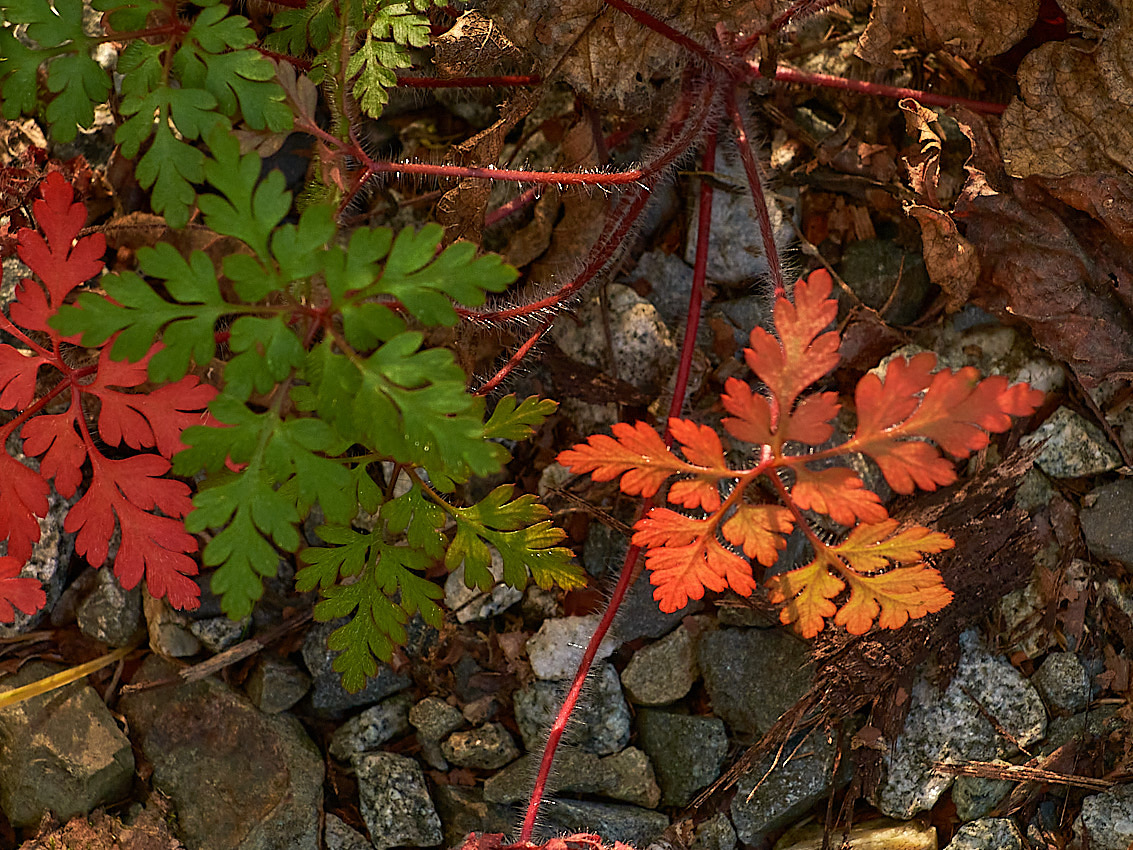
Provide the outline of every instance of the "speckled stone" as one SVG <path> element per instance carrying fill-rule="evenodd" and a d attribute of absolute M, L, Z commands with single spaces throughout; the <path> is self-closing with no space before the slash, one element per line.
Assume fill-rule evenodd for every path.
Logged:
<path fill-rule="evenodd" d="M 422 768 L 413 758 L 386 752 L 357 754 L 352 760 L 358 780 L 360 807 L 374 847 L 379 850 L 400 846 L 427 847 L 441 843 L 443 837 L 440 820 L 428 792 Z"/>

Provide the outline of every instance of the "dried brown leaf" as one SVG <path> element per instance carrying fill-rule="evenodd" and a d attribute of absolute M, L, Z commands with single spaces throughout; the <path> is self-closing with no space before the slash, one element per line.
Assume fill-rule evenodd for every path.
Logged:
<path fill-rule="evenodd" d="M 907 134 L 917 137 L 916 150 L 905 155 L 902 160 L 909 176 L 911 187 L 918 197 L 926 200 L 931 206 L 939 208 L 940 204 L 937 195 L 943 132 L 940 127 L 936 113 L 911 98 L 904 98 L 898 104 L 904 114 Z"/>
<path fill-rule="evenodd" d="M 563 81 L 598 108 L 644 119 L 655 117 L 657 94 L 665 82 L 675 80 L 689 55 L 688 51 L 601 0 L 491 0 L 482 7 L 514 44 L 529 53 L 541 75 Z M 732 31 L 751 31 L 769 20 L 772 0 L 709 0 L 693 3 L 686 0 L 657 0 L 638 5 L 670 26 L 706 44 L 714 42 L 717 21 Z"/>
<path fill-rule="evenodd" d="M 434 63 L 441 76 L 453 77 L 484 76 L 503 73 L 521 55 L 519 50 L 511 43 L 496 24 L 477 10 L 470 10 L 459 17 L 454 26 L 430 42 L 434 52 Z"/>
<path fill-rule="evenodd" d="M 1133 176 L 1121 174 L 1080 175 L 1063 178 L 1011 178 L 1004 172 L 984 123 L 968 112 L 960 125 L 972 142 L 973 152 L 967 168 L 969 176 L 955 213 L 967 223 L 966 237 L 973 245 L 981 263 L 978 303 L 987 309 L 1022 320 L 1030 327 L 1038 344 L 1068 363 L 1088 387 L 1115 375 L 1133 374 L 1133 254 L 1130 247 Z"/>
<path fill-rule="evenodd" d="M 1111 64 L 1105 74 L 1099 66 L 1100 53 L 1091 54 L 1067 42 L 1043 44 L 1029 54 L 1020 66 L 1018 74 L 1021 97 L 1012 102 L 1003 117 L 1001 128 L 1001 148 L 1007 172 L 1016 177 L 1032 175 L 1061 176 L 1071 173 L 1122 170 L 1133 171 L 1133 75 L 1121 77 L 1119 64 Z M 1113 48 L 1113 56 L 1124 51 Z"/>
<path fill-rule="evenodd" d="M 892 51 L 906 37 L 929 49 L 946 49 L 967 59 L 978 61 L 1004 52 L 1016 44 L 1027 32 L 1037 19 L 1039 0 L 875 0 L 869 22 L 861 37 L 856 54 L 872 64 L 884 67 L 896 67 L 901 64 Z"/>
<path fill-rule="evenodd" d="M 956 223 L 950 215 L 927 205 L 907 205 L 905 211 L 920 223 L 924 261 L 930 280 L 942 289 L 946 297 L 946 308 L 950 313 L 959 310 L 967 303 L 979 277 L 980 263 L 976 251 L 970 242 L 959 233 Z"/>

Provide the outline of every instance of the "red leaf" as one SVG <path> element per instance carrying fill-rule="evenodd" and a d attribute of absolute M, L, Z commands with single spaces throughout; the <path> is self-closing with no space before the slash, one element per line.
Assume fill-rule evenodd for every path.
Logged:
<path fill-rule="evenodd" d="M 835 392 L 816 393 L 803 397 L 782 424 L 782 440 L 795 441 L 817 446 L 829 440 L 833 434 L 833 421 L 841 409 Z"/>
<path fill-rule="evenodd" d="M 188 487 L 181 482 L 160 477 L 169 469 L 169 461 L 156 455 L 143 454 L 116 461 L 92 454 L 93 477 L 90 487 L 68 514 L 64 527 L 66 531 L 76 533 L 76 550 L 96 567 L 105 563 L 116 520 L 121 533 L 121 541 L 114 565 L 115 574 L 126 589 L 131 589 L 145 576 L 150 595 L 167 598 L 175 608 L 193 609 L 199 606 L 199 588 L 189 576 L 197 574 L 196 561 L 185 554 L 197 551 L 196 539 L 186 532 L 180 521 L 191 508 Z M 169 516 L 156 516 L 145 512 L 157 508 Z"/>
<path fill-rule="evenodd" d="M 72 409 L 62 415 L 41 415 L 29 421 L 21 432 L 24 439 L 24 449 L 27 454 L 34 457 L 43 456 L 40 462 L 40 474 L 46 479 L 54 479 L 56 491 L 66 498 L 72 497 L 82 481 L 82 466 L 87 456 L 87 449 L 75 427 L 75 414 Z"/>
<path fill-rule="evenodd" d="M 46 604 L 46 596 L 41 584 L 38 580 L 32 577 L 20 577 L 23 561 L 16 557 L 5 555 L 0 557 L 0 622 L 11 623 L 15 620 L 15 607 L 30 616 Z"/>
<path fill-rule="evenodd" d="M 148 360 L 161 346 L 156 344 L 147 356 L 136 363 L 111 360 L 108 346 L 101 351 L 96 380 L 81 389 L 100 398 L 99 433 L 103 440 L 111 445 L 125 444 L 133 448 L 154 447 L 168 459 L 186 447 L 181 440 L 183 429 L 205 423 L 207 415 L 202 411 L 217 393 L 213 387 L 203 384 L 194 376 L 187 376 L 175 383 L 162 386 L 145 393 L 123 393 L 112 387 L 134 387 L 145 382 Z"/>
<path fill-rule="evenodd" d="M 7 539 L 7 554 L 23 562 L 31 557 L 34 545 L 40 538 L 40 528 L 36 518 L 45 516 L 49 508 L 48 496 L 50 489 L 46 481 L 37 473 L 6 453 L 0 453 L 0 539 Z M 6 437 L 9 432 L 5 428 L 0 434 Z"/>
<path fill-rule="evenodd" d="M 61 174 L 53 171 L 42 184 L 43 199 L 34 203 L 33 210 L 37 224 L 43 235 L 31 229 L 20 230 L 18 252 L 21 259 L 37 275 L 47 288 L 52 308 L 58 308 L 71 290 L 102 271 L 102 256 L 105 251 L 105 239 L 100 232 L 76 240 L 86 221 L 87 212 L 83 204 L 73 201 L 73 190 Z"/>
<path fill-rule="evenodd" d="M 725 385 L 725 393 L 721 398 L 724 408 L 734 416 L 723 419 L 724 428 L 735 438 L 757 445 L 768 445 L 772 443 L 772 411 L 768 400 L 760 394 L 754 392 L 743 382 L 735 378 L 728 378 Z"/>
<path fill-rule="evenodd" d="M 8 410 L 29 407 L 34 400 L 39 367 L 47 363 L 47 359 L 37 355 L 24 354 L 8 344 L 0 344 L 0 408 Z"/>

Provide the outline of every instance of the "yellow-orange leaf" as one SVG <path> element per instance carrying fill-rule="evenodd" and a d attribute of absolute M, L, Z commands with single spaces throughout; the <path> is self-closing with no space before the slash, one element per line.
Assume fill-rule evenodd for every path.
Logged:
<path fill-rule="evenodd" d="M 823 552 L 807 566 L 770 578 L 767 583 L 770 601 L 774 603 L 786 603 L 780 613 L 780 621 L 785 624 L 792 624 L 801 636 L 810 639 L 824 629 L 826 618 L 834 615 L 837 609 L 832 599 L 844 589 L 845 584 L 827 568 L 826 553 Z"/>
<path fill-rule="evenodd" d="M 784 416 L 781 425 L 782 439 L 800 442 L 810 445 L 820 445 L 830 439 L 833 433 L 833 419 L 837 416 L 840 409 L 836 392 L 812 393 L 803 397 L 789 416 Z"/>
<path fill-rule="evenodd" d="M 702 598 L 705 589 L 720 591 L 730 586 L 742 596 L 749 596 L 756 586 L 749 563 L 741 557 L 723 547 L 713 535 L 699 538 L 687 545 L 661 547 L 648 550 L 645 563 L 650 572 L 650 582 L 655 585 L 654 598 L 663 612 L 671 613 L 685 606 L 689 600 Z"/>
<path fill-rule="evenodd" d="M 913 526 L 893 535 L 898 525 L 896 520 L 890 519 L 876 524 L 863 524 L 854 528 L 840 544 L 832 548 L 853 570 L 864 575 L 874 574 L 893 564 L 911 564 L 920 562 L 925 554 L 936 553 L 952 548 L 955 544 L 947 535 L 919 526 Z"/>
<path fill-rule="evenodd" d="M 837 607 L 833 600 L 846 585 L 850 588 L 850 597 L 837 611 L 835 622 L 854 634 L 864 634 L 876 620 L 882 628 L 898 628 L 911 618 L 918 618 L 946 607 L 952 598 L 939 573 L 921 563 L 922 556 L 950 548 L 955 544 L 948 536 L 922 527 L 913 527 L 894 534 L 898 524 L 894 519 L 880 523 L 855 527 L 840 545 L 829 547 L 823 546 L 807 566 L 772 578 L 768 583 L 771 601 L 787 603 L 781 612 L 781 622 L 790 623 L 805 637 L 812 637 L 824 628 L 824 619 L 835 613 Z M 887 572 L 879 572 L 883 567 L 895 566 Z"/>
<path fill-rule="evenodd" d="M 771 566 L 777 561 L 779 551 L 787 545 L 784 535 L 790 532 L 794 524 L 793 516 L 789 510 L 779 505 L 757 505 L 745 504 L 740 506 L 734 514 L 725 521 L 722 527 L 722 534 L 729 543 L 742 547 L 746 556 L 755 559 L 764 566 Z"/>
<path fill-rule="evenodd" d="M 837 613 L 834 621 L 852 634 L 863 634 L 871 628 L 876 618 L 881 628 L 898 629 L 911 618 L 919 618 L 942 609 L 951 602 L 954 594 L 945 586 L 939 571 L 920 564 L 900 567 L 879 575 L 852 577 L 845 574 L 850 590 L 850 597 Z"/>

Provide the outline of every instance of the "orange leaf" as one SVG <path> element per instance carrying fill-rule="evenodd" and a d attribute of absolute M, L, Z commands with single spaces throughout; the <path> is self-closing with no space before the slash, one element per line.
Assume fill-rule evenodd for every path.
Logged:
<path fill-rule="evenodd" d="M 652 497 L 670 476 L 679 472 L 696 472 L 695 468 L 683 462 L 671 452 L 655 429 L 643 422 L 632 423 L 617 423 L 612 426 L 613 436 L 593 435 L 589 440 L 559 454 L 557 461 L 575 473 L 591 473 L 593 479 L 599 481 L 611 480 L 619 475 L 623 475 L 620 486 L 626 494 Z"/>
<path fill-rule="evenodd" d="M 742 547 L 746 556 L 755 559 L 765 566 L 771 566 L 777 561 L 779 551 L 785 547 L 786 541 L 782 535 L 788 534 L 794 526 L 793 516 L 788 509 L 778 505 L 757 505 L 743 504 L 724 523 L 721 530 L 724 537 L 731 544 Z"/>
<path fill-rule="evenodd" d="M 833 433 L 833 419 L 837 416 L 840 409 L 836 392 L 813 393 L 801 399 L 790 416 L 785 418 L 781 428 L 781 439 L 801 442 L 810 445 L 820 445 L 830 439 Z"/>
<path fill-rule="evenodd" d="M 818 270 L 796 284 L 793 303 L 781 297 L 776 302 L 774 312 L 778 339 L 761 328 L 754 329 L 750 337 L 751 347 L 745 350 L 745 357 L 752 371 L 765 383 L 775 399 L 780 414 L 790 412 L 798 396 L 809 386 L 835 368 L 839 362 L 839 338 L 836 332 L 824 332 L 837 315 L 837 302 L 830 298 L 832 282 L 829 272 Z"/>
<path fill-rule="evenodd" d="M 988 445 L 988 433 L 1009 429 L 1012 416 L 1030 415 L 1042 402 L 1043 394 L 1024 384 L 1009 386 L 1006 378 L 998 376 L 980 381 L 978 371 L 968 366 L 954 372 L 947 369 L 936 372 L 936 356 L 930 353 L 921 353 L 908 360 L 897 358 L 889 364 L 884 381 L 872 374 L 863 377 L 855 391 L 859 423 L 857 433 L 846 445 L 846 450 L 863 452 L 873 458 L 894 490 L 910 494 L 916 487 L 931 490 L 956 480 L 953 465 L 941 456 L 940 450 L 960 459 Z M 932 440 L 938 448 L 921 441 Z"/>
<path fill-rule="evenodd" d="M 766 582 L 770 601 L 776 604 L 786 602 L 780 614 L 780 621 L 785 624 L 794 623 L 797 631 L 804 638 L 812 638 L 824 629 L 826 618 L 834 615 L 837 609 L 832 600 L 844 589 L 845 584 L 827 568 L 827 553 L 823 552 L 808 565 L 771 578 Z"/>
<path fill-rule="evenodd" d="M 668 492 L 668 501 L 691 509 L 700 508 L 710 512 L 718 509 L 721 503 L 718 482 L 721 477 L 732 477 L 733 473 L 727 466 L 719 436 L 711 428 L 682 419 L 670 418 L 669 427 L 674 437 L 681 445 L 682 452 L 690 464 L 710 470 L 709 474 L 675 482 Z"/>
<path fill-rule="evenodd" d="M 858 522 L 879 522 L 885 520 L 888 515 L 877 494 L 865 488 L 864 484 L 854 471 L 845 467 L 835 467 L 819 470 L 812 470 L 801 464 L 793 468 L 797 478 L 790 495 L 798 507 L 825 514 L 842 525 L 851 526 Z"/>
<path fill-rule="evenodd" d="M 726 410 L 734 416 L 723 419 L 723 424 L 727 431 L 738 439 L 757 445 L 766 445 L 772 443 L 771 408 L 767 399 L 761 395 L 752 391 L 746 383 L 735 378 L 728 378 L 725 385 L 725 392 L 721 399 Z"/>
<path fill-rule="evenodd" d="M 749 563 L 737 554 L 726 549 L 716 538 L 716 522 L 711 519 L 697 519 L 663 508 L 655 508 L 637 523 L 632 541 L 635 546 L 647 547 L 646 564 L 651 573 L 650 580 L 655 586 L 654 596 L 663 612 L 670 613 L 684 607 L 690 599 L 701 599 L 705 589 L 720 591 L 730 586 L 743 596 L 749 596 L 756 586 Z"/>

